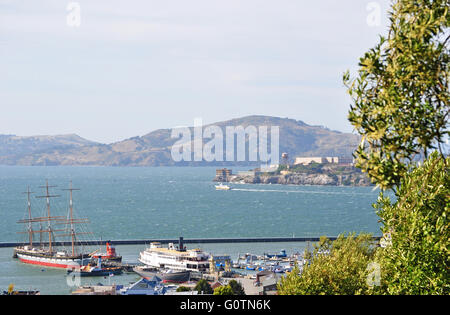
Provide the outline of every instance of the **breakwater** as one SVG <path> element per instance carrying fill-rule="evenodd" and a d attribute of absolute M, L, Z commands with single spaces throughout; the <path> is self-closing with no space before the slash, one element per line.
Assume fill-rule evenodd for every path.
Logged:
<path fill-rule="evenodd" d="M 258 238 L 200 238 L 182 239 L 183 243 L 194 244 L 223 243 L 242 243 L 287 242 L 318 242 L 321 237 L 262 237 Z M 159 242 L 163 244 L 174 243 L 178 243 L 180 239 L 176 238 L 177 239 L 143 239 L 121 240 L 97 240 L 77 242 L 78 245 L 105 245 L 107 241 L 108 241 L 115 245 L 133 245 L 148 244 L 152 242 Z M 24 243 L 16 242 L 0 242 L 0 248 L 9 247 L 14 247 L 24 245 Z M 60 246 L 67 246 L 71 245 L 71 242 L 57 242 L 53 245 Z M 373 240 L 380 240 L 380 236 L 375 236 Z M 327 237 L 331 240 L 334 240 L 338 237 Z M 49 244 L 47 243 L 43 242 L 44 247 Z"/>

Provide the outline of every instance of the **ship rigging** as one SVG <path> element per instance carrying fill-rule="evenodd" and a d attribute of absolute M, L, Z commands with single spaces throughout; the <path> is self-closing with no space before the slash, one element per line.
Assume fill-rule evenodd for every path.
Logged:
<path fill-rule="evenodd" d="M 68 189 L 64 189 L 64 191 L 69 191 L 69 212 L 67 217 L 61 216 L 54 216 L 51 212 L 51 198 L 56 198 L 61 196 L 59 195 L 50 194 L 50 189 L 57 186 L 50 186 L 46 180 L 46 185 L 39 188 L 45 188 L 45 195 L 35 197 L 41 199 L 45 198 L 46 202 L 46 215 L 41 217 L 32 217 L 31 201 L 30 197 L 32 193 L 28 187 L 26 192 L 27 196 L 27 211 L 28 217 L 17 222 L 27 225 L 27 231 L 17 233 L 24 234 L 28 234 L 28 244 L 16 247 L 14 251 L 14 256 L 24 263 L 32 264 L 50 267 L 61 268 L 76 267 L 88 263 L 91 259 L 89 255 L 77 250 L 77 243 L 80 243 L 76 236 L 84 234 L 93 234 L 90 232 L 77 232 L 74 224 L 89 223 L 89 220 L 85 218 L 79 219 L 74 218 L 73 207 L 73 191 L 80 189 L 73 188 L 71 182 Z M 56 242 L 57 238 L 70 236 L 71 251 L 63 250 L 55 250 L 60 246 L 66 242 Z M 40 234 L 39 245 L 35 244 L 34 237 L 35 234 Z M 47 234 L 48 242 L 43 242 L 43 234 Z M 32 225 L 38 225 L 39 229 L 34 229 Z M 58 228 L 59 224 L 65 226 L 65 228 Z"/>

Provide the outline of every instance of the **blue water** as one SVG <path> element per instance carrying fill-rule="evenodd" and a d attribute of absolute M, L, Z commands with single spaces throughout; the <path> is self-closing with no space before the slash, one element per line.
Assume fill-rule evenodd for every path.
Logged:
<path fill-rule="evenodd" d="M 68 207 L 68 193 L 61 190 L 69 187 L 69 181 L 73 181 L 73 186 L 82 190 L 74 192 L 74 206 L 77 217 L 88 217 L 90 221 L 89 230 L 95 233 L 92 239 L 137 239 L 191 237 L 285 237 L 296 236 L 315 237 L 323 235 L 334 236 L 346 232 L 369 232 L 380 236 L 379 224 L 374 210 L 371 206 L 379 194 L 370 187 L 339 187 L 232 184 L 233 191 L 216 191 L 212 179 L 215 174 L 215 167 L 161 167 L 157 168 L 109 167 L 42 167 L 0 166 L 0 209 L 2 224 L 0 231 L 0 242 L 19 241 L 17 232 L 24 228 L 15 222 L 26 216 L 26 195 L 22 194 L 29 185 L 35 196 L 44 194 L 43 186 L 47 178 L 50 185 L 58 185 L 50 191 L 61 196 L 52 200 L 52 215 L 66 215 Z M 46 215 L 44 200 L 32 197 L 32 210 L 36 216 Z"/>
<path fill-rule="evenodd" d="M 60 167 L 12 167 L 0 166 L 0 207 L 1 219 L 0 242 L 26 240 L 27 234 L 16 234 L 24 228 L 15 222 L 27 216 L 26 195 L 22 194 L 29 185 L 35 196 L 44 194 L 41 187 L 47 178 L 50 185 L 58 185 L 50 191 L 61 196 L 52 200 L 52 215 L 66 215 L 68 207 L 68 192 L 60 190 L 68 187 L 70 181 L 81 191 L 74 191 L 74 204 L 77 217 L 88 217 L 90 221 L 88 230 L 95 233 L 88 239 L 139 239 L 168 238 L 244 237 L 336 236 L 345 232 L 369 232 L 380 235 L 377 217 L 371 205 L 376 200 L 378 192 L 368 187 L 283 186 L 279 185 L 232 185 L 233 191 L 216 191 L 212 179 L 215 174 L 215 168 L 168 168 Z M 68 294 L 76 288 L 68 284 L 64 270 L 55 270 L 23 264 L 12 258 L 13 248 L 0 248 L 0 290 L 6 290 L 9 284 L 14 283 L 17 290 L 39 289 L 42 294 Z M 203 244 L 202 249 L 213 254 L 230 254 L 234 260 L 241 254 L 249 252 L 254 254 L 275 253 L 284 248 L 289 255 L 295 252 L 302 252 L 308 244 L 302 243 L 235 243 L 231 244 Z M 106 284 L 110 283 L 125 284 L 138 280 L 136 274 L 123 274 L 112 279 L 100 277 L 83 279 L 82 285 L 101 283 Z M 144 249 L 145 245 L 116 246 L 125 262 L 136 262 L 140 251 Z M 35 216 L 45 216 L 45 200 L 32 197 L 32 209 Z"/>

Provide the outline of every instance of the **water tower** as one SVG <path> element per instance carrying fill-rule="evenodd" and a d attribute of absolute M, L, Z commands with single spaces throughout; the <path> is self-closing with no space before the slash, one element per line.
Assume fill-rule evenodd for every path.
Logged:
<path fill-rule="evenodd" d="M 289 157 L 288 153 L 284 152 L 285 153 L 282 153 L 281 157 L 282 159 L 281 163 L 282 165 L 286 165 L 287 169 L 289 169 Z"/>

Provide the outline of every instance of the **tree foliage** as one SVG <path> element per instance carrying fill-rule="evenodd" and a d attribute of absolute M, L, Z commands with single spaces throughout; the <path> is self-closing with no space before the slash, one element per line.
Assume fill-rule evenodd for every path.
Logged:
<path fill-rule="evenodd" d="M 233 295 L 245 295 L 245 293 L 244 289 L 240 283 L 235 280 L 230 280 L 228 284 L 231 288 L 233 292 Z"/>
<path fill-rule="evenodd" d="M 199 294 L 213 294 L 213 290 L 211 286 L 205 279 L 200 279 L 194 288 Z"/>
<path fill-rule="evenodd" d="M 281 280 L 278 289 L 279 294 L 286 295 L 341 295 L 368 294 L 372 289 L 367 284 L 367 279 L 369 272 L 367 268 L 374 258 L 375 248 L 371 234 L 361 234 L 356 237 L 354 233 L 347 236 L 341 235 L 333 242 L 323 238 L 315 248 L 310 264 L 303 267 L 303 271 L 299 274 L 300 270 L 297 265 L 292 272 Z"/>
<path fill-rule="evenodd" d="M 234 295 L 233 289 L 232 289 L 230 285 L 225 285 L 227 286 L 221 286 L 214 289 L 214 291 L 213 295 Z"/>
<path fill-rule="evenodd" d="M 439 149 L 448 134 L 449 104 L 449 35 L 450 18 L 448 10 L 450 6 L 449 0 L 395 0 L 390 15 L 391 24 L 387 38 L 381 37 L 378 45 L 369 51 L 360 59 L 358 77 L 351 79 L 348 71 L 344 76 L 344 82 L 353 101 L 348 117 L 357 132 L 362 135 L 362 141 L 355 154 L 357 165 L 382 189 L 397 187 L 409 168 L 409 163 L 414 159 L 415 155 L 425 153 L 425 158 L 430 150 Z"/>
<path fill-rule="evenodd" d="M 449 251 L 450 231 L 449 227 L 450 193 L 449 158 L 443 160 L 434 152 L 424 165 L 415 169 L 405 177 L 397 194 L 397 200 L 392 204 L 389 198 L 381 195 L 377 203 L 378 213 L 384 224 L 383 231 L 386 235 L 390 235 L 391 244 L 379 250 L 378 259 L 382 272 L 381 277 L 383 289 L 388 294 L 450 294 L 449 273 Z"/>
<path fill-rule="evenodd" d="M 176 290 L 176 292 L 184 292 L 191 291 L 191 289 L 187 287 L 183 286 L 179 286 Z"/>
<path fill-rule="evenodd" d="M 348 118 L 362 138 L 361 144 L 354 154 L 359 167 L 383 190 L 393 188 L 397 199 L 393 202 L 382 192 L 375 207 L 383 224 L 382 230 L 388 241 L 383 248 L 375 248 L 370 244 L 368 235 L 341 237 L 331 243 L 324 239 L 320 241 L 300 275 L 297 267 L 279 285 L 279 294 L 449 294 L 449 243 L 450 239 L 449 224 L 450 193 L 449 160 L 442 151 L 441 145 L 450 134 L 448 128 L 450 102 L 449 81 L 450 75 L 448 65 L 450 58 L 449 50 L 450 32 L 449 0 L 394 0 L 390 17 L 391 24 L 387 38 L 381 37 L 378 45 L 369 51 L 360 59 L 358 76 L 352 80 L 348 72 L 344 75 L 344 81 L 353 100 Z M 379 281 L 371 282 L 371 267 L 378 266 Z M 416 156 L 424 154 L 424 164 L 417 163 Z"/>

